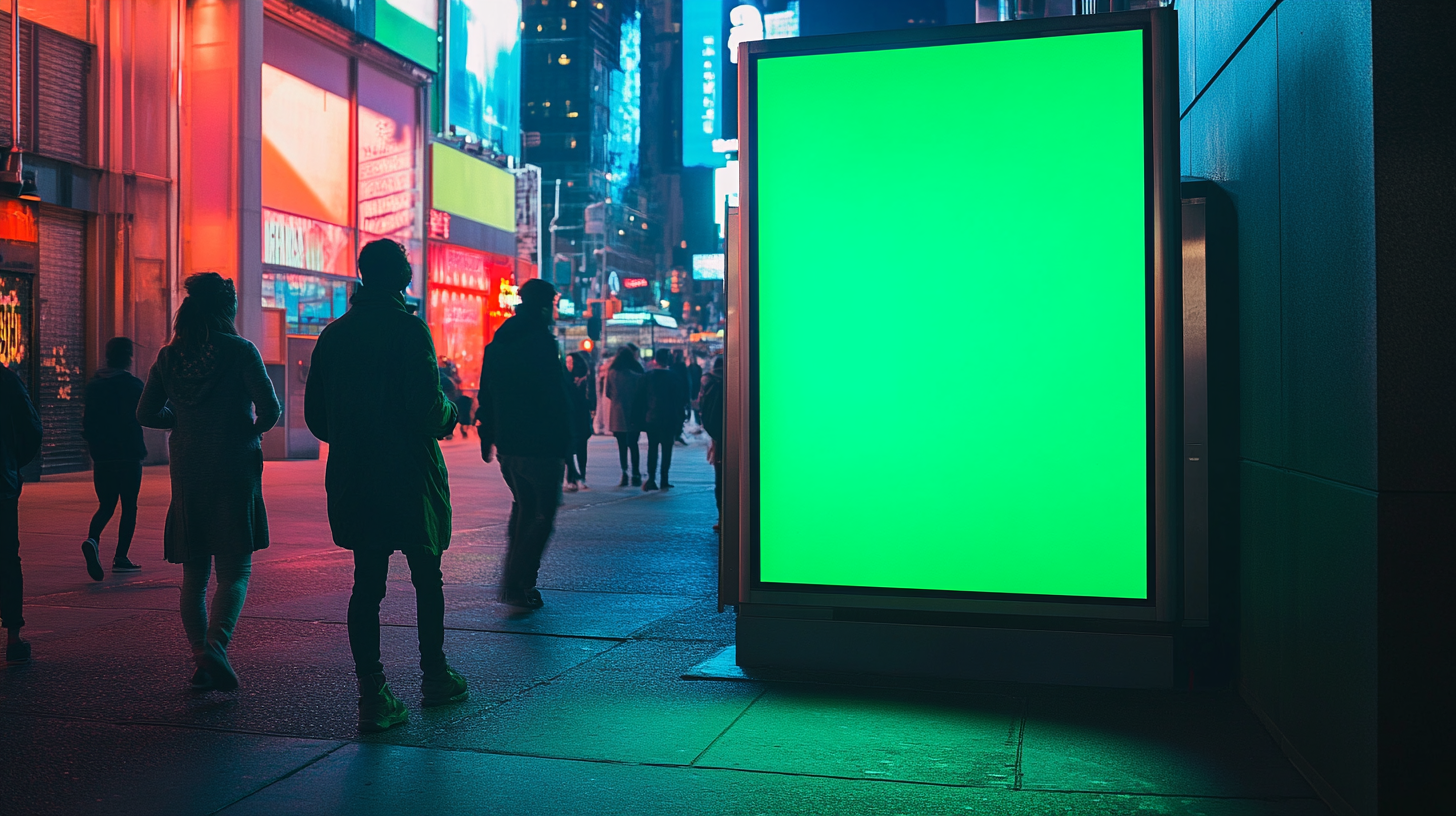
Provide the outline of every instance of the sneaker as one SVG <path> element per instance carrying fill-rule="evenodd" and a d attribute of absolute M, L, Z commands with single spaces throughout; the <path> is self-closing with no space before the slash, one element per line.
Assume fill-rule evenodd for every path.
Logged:
<path fill-rule="evenodd" d="M 671 484 L 665 480 L 661 483 L 660 488 L 662 490 L 666 490 L 671 489 L 675 486 Z"/>
<path fill-rule="evenodd" d="M 631 486 L 641 486 L 643 482 L 641 475 L 633 475 L 631 482 Z"/>
<path fill-rule="evenodd" d="M 394 694 L 385 680 L 383 673 L 378 673 L 358 679 L 360 695 L 358 703 L 359 729 L 361 733 L 379 733 L 408 722 L 408 712 L 406 707 Z"/>
<path fill-rule="evenodd" d="M 31 645 L 28 641 L 22 640 L 17 640 L 7 643 L 6 650 L 6 662 L 12 664 L 26 663 L 30 661 L 32 656 Z"/>
<path fill-rule="evenodd" d="M 190 688 L 194 691 L 202 692 L 214 689 L 216 685 L 212 675 L 205 669 L 200 667 L 196 669 L 190 681 Z"/>
<path fill-rule="evenodd" d="M 528 609 L 540 609 L 544 604 L 541 594 L 535 587 L 523 592 L 513 592 L 503 591 L 499 597 L 500 602 L 510 606 Z"/>
<path fill-rule="evenodd" d="M 584 480 L 578 483 L 579 489 L 583 491 L 591 490 L 589 486 Z"/>
<path fill-rule="evenodd" d="M 452 668 L 446 666 L 444 673 L 441 677 L 433 679 L 427 676 L 422 680 L 421 689 L 423 700 L 422 705 L 427 708 L 465 701 L 469 696 L 466 680 Z"/>
<path fill-rule="evenodd" d="M 141 567 L 126 557 L 119 557 L 113 561 L 113 572 L 130 572 L 139 571 Z"/>
<path fill-rule="evenodd" d="M 97 542 L 93 539 L 88 539 L 81 544 L 81 550 L 86 561 L 87 572 L 93 580 L 100 581 L 104 579 L 105 574 L 99 559 Z"/>
<path fill-rule="evenodd" d="M 213 644 L 209 643 L 204 649 L 203 653 L 198 661 L 199 667 L 204 670 L 212 677 L 215 688 L 220 691 L 231 691 L 237 689 L 239 685 L 238 677 L 231 666 L 224 651 Z"/>
<path fill-rule="evenodd" d="M 642 488 L 644 492 L 657 490 L 658 487 L 655 481 L 649 478 L 643 483 Z"/>
<path fill-rule="evenodd" d="M 619 487 L 629 486 L 629 476 L 624 472 L 619 483 Z"/>
<path fill-rule="evenodd" d="M 578 492 L 579 488 L 578 483 L 574 482 L 567 482 L 563 488 L 565 492 L 572 493 Z"/>

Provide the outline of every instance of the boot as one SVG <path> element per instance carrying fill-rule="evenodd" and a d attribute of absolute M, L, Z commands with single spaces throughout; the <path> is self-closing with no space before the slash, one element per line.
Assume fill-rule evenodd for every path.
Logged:
<path fill-rule="evenodd" d="M 408 722 L 408 713 L 406 707 L 393 693 L 382 672 L 358 678 L 359 694 L 358 708 L 359 712 L 359 729 L 361 733 L 378 733 Z"/>

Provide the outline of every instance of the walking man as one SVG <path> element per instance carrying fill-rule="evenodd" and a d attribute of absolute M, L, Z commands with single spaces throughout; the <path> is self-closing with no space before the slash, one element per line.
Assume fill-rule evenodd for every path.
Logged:
<path fill-rule="evenodd" d="M 508 526 L 509 546 L 502 578 L 500 601 L 510 605 L 532 610 L 544 605 L 536 586 L 541 559 L 552 532 L 561 494 L 566 457 L 571 455 L 573 436 L 565 369 L 551 327 L 557 290 L 545 280 L 531 279 L 518 290 L 522 300 L 513 317 L 504 322 L 484 352 L 477 414 L 482 457 L 486 463 L 492 460 L 492 446 L 499 456 L 501 473 L 514 498 Z"/>
<path fill-rule="evenodd" d="M 346 621 L 359 685 L 359 729 L 370 734 L 407 722 L 408 711 L 387 685 L 381 660 L 379 606 L 385 595 L 389 559 L 396 549 L 406 555 L 416 593 L 423 704 L 428 708 L 466 699 L 466 681 L 448 665 L 444 651 L 444 606 L 441 556 L 449 543 L 452 519 L 447 471 L 437 440 L 449 433 L 456 420 L 456 408 L 442 392 L 434 347 L 426 324 L 408 311 L 402 292 L 411 281 L 411 267 L 403 246 L 390 240 L 376 240 L 363 247 L 358 264 L 361 283 L 346 314 L 324 329 L 313 352 L 305 397 L 305 420 L 313 434 L 329 445 L 326 481 L 329 520 L 336 545 L 354 551 L 354 584 Z"/>
<path fill-rule="evenodd" d="M 23 383 L 7 365 L 0 365 L 0 624 L 6 631 L 6 663 L 22 663 L 30 660 L 32 646 L 19 635 L 24 623 L 22 611 L 23 581 L 19 551 L 18 524 L 18 504 L 22 486 L 21 469 L 35 458 L 40 449 L 42 432 L 40 420 Z"/>
<path fill-rule="evenodd" d="M 668 367 L 671 358 L 664 354 L 654 355 L 652 367 L 646 374 L 642 385 L 645 404 L 645 427 L 648 442 L 647 473 L 642 489 L 646 491 L 670 489 L 669 474 L 673 453 L 673 445 L 679 439 L 686 416 L 688 401 L 688 388 L 682 374 Z M 659 456 L 661 463 L 660 480 L 657 480 Z"/>
<path fill-rule="evenodd" d="M 105 577 L 99 554 L 100 537 L 120 501 L 121 509 L 116 550 L 113 560 L 113 572 L 132 572 L 141 568 L 127 557 L 136 524 L 138 496 L 142 477 L 142 461 L 147 455 L 142 428 L 136 417 L 136 410 L 144 388 L 144 383 L 129 372 L 133 358 L 133 343 L 128 337 L 114 337 L 105 344 L 106 366 L 98 370 L 85 388 L 82 433 L 93 461 L 93 483 L 99 506 L 91 521 L 87 538 L 81 547 L 90 577 L 98 582 Z"/>

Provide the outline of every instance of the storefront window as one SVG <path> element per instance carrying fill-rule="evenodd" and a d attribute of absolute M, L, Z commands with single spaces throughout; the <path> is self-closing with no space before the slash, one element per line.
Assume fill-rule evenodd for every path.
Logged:
<path fill-rule="evenodd" d="M 442 243 L 432 243 L 430 255 L 430 277 L 428 319 L 437 355 L 455 363 L 467 390 L 477 390 L 483 349 L 501 323 L 511 315 L 515 292 L 513 259 Z"/>
<path fill-rule="evenodd" d="M 333 320 L 343 315 L 347 310 L 352 288 L 352 282 L 315 275 L 264 271 L 263 276 L 263 308 L 285 309 L 287 324 L 287 333 L 291 335 L 317 335 Z"/>

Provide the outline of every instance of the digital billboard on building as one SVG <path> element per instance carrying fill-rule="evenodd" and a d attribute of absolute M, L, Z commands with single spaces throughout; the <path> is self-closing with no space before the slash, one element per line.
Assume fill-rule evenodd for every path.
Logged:
<path fill-rule="evenodd" d="M 438 65 L 438 41 L 439 9 L 438 0 L 375 0 L 375 39 L 383 45 L 423 66 L 435 71 Z"/>
<path fill-rule="evenodd" d="M 759 0 L 755 2 L 739 2 L 735 0 L 683 0 L 683 165 L 690 167 L 725 167 L 725 154 L 734 148 L 724 142 L 737 138 L 737 95 L 734 50 L 743 42 L 799 36 L 799 0 Z"/>
<path fill-rule="evenodd" d="M 484 145 L 495 152 L 513 156 L 520 156 L 519 128 L 521 85 L 521 0 L 447 0 L 447 31 L 445 124 L 452 134 Z"/>

